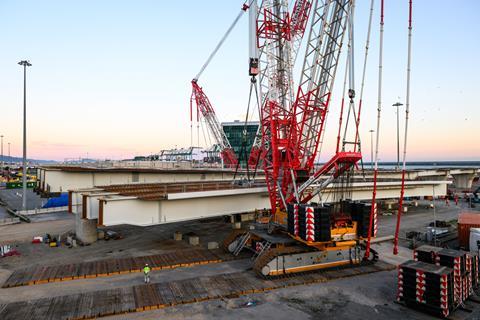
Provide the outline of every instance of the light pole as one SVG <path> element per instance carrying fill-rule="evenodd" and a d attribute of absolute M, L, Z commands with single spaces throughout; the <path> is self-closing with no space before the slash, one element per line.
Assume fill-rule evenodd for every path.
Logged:
<path fill-rule="evenodd" d="M 2 173 L 3 174 L 4 161 L 3 152 L 3 137 L 5 136 L 1 135 L 0 134 L 1 142 L 1 165 L 0 170 Z"/>
<path fill-rule="evenodd" d="M 9 181 L 10 177 L 10 169 L 12 162 L 13 164 L 11 157 L 10 151 L 10 147 L 11 143 L 9 141 L 8 144 L 8 150 L 9 164 L 7 174 L 7 178 Z"/>
<path fill-rule="evenodd" d="M 24 79 L 23 110 L 23 161 L 22 168 L 23 166 L 22 183 L 23 187 L 22 204 L 22 210 L 26 210 L 27 187 L 27 176 L 26 159 L 27 155 L 26 154 L 27 150 L 26 145 L 26 70 L 27 66 L 33 66 L 28 60 L 23 60 L 17 63 L 23 67 L 24 75 Z"/>
<path fill-rule="evenodd" d="M 402 106 L 403 106 L 403 104 L 399 102 L 396 103 L 391 106 L 393 106 L 397 108 L 397 161 L 396 170 L 399 170 L 399 162 L 400 164 L 399 155 L 399 148 L 400 150 L 399 143 L 399 107 Z"/>
<path fill-rule="evenodd" d="M 373 157 L 373 133 L 376 131 L 372 129 L 370 130 L 369 130 L 371 138 L 371 168 L 373 172 L 374 167 L 373 166 L 373 160 L 374 162 Z"/>

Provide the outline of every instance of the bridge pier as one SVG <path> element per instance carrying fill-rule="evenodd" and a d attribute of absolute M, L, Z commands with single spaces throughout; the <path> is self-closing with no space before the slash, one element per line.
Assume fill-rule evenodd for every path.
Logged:
<path fill-rule="evenodd" d="M 77 238 L 84 243 L 90 244 L 97 241 L 97 219 L 85 219 L 79 214 L 75 214 L 76 218 L 75 219 L 75 233 Z"/>
<path fill-rule="evenodd" d="M 461 174 L 452 174 L 454 181 L 455 187 L 461 189 L 471 189 L 473 180 L 476 174 L 472 173 L 463 173 Z"/>

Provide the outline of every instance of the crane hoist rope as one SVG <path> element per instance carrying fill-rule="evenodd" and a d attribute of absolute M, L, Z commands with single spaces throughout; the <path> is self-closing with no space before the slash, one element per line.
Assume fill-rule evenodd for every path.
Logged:
<path fill-rule="evenodd" d="M 366 251 L 366 257 L 368 257 L 370 250 L 370 241 L 372 234 L 371 227 L 374 223 L 374 219 L 376 214 L 377 207 L 376 202 L 377 180 L 378 174 L 378 161 L 380 130 L 381 121 L 382 99 L 383 61 L 383 47 L 384 25 L 384 0 L 380 0 L 380 16 L 379 49 L 378 79 L 377 98 L 377 119 L 376 128 L 375 151 L 374 163 L 373 182 L 373 187 L 371 205 L 371 209 L 369 223 L 370 229 L 369 229 L 367 246 Z"/>
<path fill-rule="evenodd" d="M 393 252 L 396 256 L 398 253 L 398 242 L 400 226 L 401 218 L 403 207 L 403 201 L 405 186 L 406 163 L 407 145 L 410 104 L 411 65 L 412 37 L 412 0 L 409 0 L 409 7 L 408 30 L 408 50 L 407 66 L 406 89 L 406 101 L 405 122 L 404 143 L 402 165 L 402 170 L 401 189 L 398 208 L 397 217 L 397 222 L 395 231 Z"/>

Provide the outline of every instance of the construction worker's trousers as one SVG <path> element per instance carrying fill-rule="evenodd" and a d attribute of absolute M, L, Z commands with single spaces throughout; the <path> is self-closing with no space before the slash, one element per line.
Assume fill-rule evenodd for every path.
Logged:
<path fill-rule="evenodd" d="M 149 283 L 150 282 L 150 278 L 149 273 L 144 273 L 144 281 L 145 283 Z"/>

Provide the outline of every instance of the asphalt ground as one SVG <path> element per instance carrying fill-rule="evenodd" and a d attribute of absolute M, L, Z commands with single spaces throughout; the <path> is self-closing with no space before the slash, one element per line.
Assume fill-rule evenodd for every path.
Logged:
<path fill-rule="evenodd" d="M 417 311 L 395 304 L 396 290 L 396 271 L 357 276 L 349 279 L 334 280 L 324 283 L 287 288 L 265 293 L 248 295 L 236 298 L 215 300 L 119 316 L 108 317 L 105 319 L 151 319 L 155 318 L 178 319 L 334 319 L 436 319 Z M 73 248 L 62 247 L 51 248 L 43 244 L 31 244 L 30 241 L 34 235 L 49 233 L 54 235 L 74 229 L 74 218 L 66 213 L 61 219 L 0 227 L 0 243 L 7 241 L 14 244 L 21 255 L 0 259 L 0 283 L 4 281 L 14 269 L 36 265 L 51 265 L 101 260 L 113 257 L 126 257 L 147 255 L 192 248 L 186 240 L 177 242 L 172 240 L 172 236 L 175 231 L 198 235 L 202 246 L 206 246 L 208 241 L 220 241 L 231 231 L 231 226 L 222 219 L 214 219 L 162 225 L 143 228 L 130 226 L 118 226 L 111 229 L 122 235 L 123 239 L 97 242 L 89 246 Z M 77 293 L 141 284 L 143 280 L 142 274 L 136 273 L 99 278 L 50 283 L 38 285 L 5 289 L 0 289 L 0 304 Z M 250 260 L 239 260 L 216 264 L 152 272 L 152 283 L 190 278 L 197 276 L 250 270 Z M 433 220 L 433 210 L 429 208 L 429 201 L 421 201 L 418 207 L 409 207 L 409 211 L 402 218 L 402 235 L 409 230 L 425 231 L 427 224 Z M 392 264 L 397 264 L 412 258 L 412 251 L 402 246 L 398 256 L 392 255 L 392 246 L 390 242 L 373 245 L 379 253 L 381 259 Z M 447 206 L 443 201 L 436 201 L 436 220 L 451 220 L 456 218 L 460 212 L 468 210 L 465 204 Z M 379 236 L 393 235 L 396 222 L 396 215 L 379 215 Z M 480 319 L 480 307 L 469 302 L 467 306 L 472 312 L 456 311 L 454 319 Z"/>
<path fill-rule="evenodd" d="M 10 208 L 13 210 L 22 210 L 22 203 L 23 193 L 22 189 L 4 189 L 0 191 L 0 200 L 6 204 Z M 41 208 L 43 204 L 47 202 L 47 199 L 41 197 L 35 193 L 34 193 L 32 189 L 27 189 L 27 201 L 26 205 L 28 210 L 32 209 Z"/>

